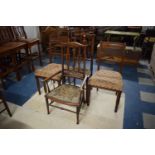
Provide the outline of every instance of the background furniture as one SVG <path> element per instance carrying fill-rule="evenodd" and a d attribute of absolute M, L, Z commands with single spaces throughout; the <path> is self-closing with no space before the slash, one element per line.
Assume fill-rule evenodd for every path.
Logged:
<path fill-rule="evenodd" d="M 30 61 L 27 59 L 28 55 L 28 48 L 26 43 L 18 41 L 15 41 L 12 32 L 11 27 L 7 27 L 3 26 L 4 27 L 0 27 L 0 78 L 2 82 L 3 87 L 5 87 L 5 85 L 3 79 L 9 74 L 15 71 L 17 80 L 21 80 L 20 71 L 25 64 L 27 64 L 27 66 L 30 72 Z M 25 56 L 22 60 L 20 57 L 21 50 L 23 50 Z"/>
<path fill-rule="evenodd" d="M 104 42 L 102 40 L 98 46 L 97 55 L 97 59 L 96 59 L 98 63 L 98 69 L 99 71 L 101 62 L 107 61 L 112 62 L 119 64 L 120 68 L 119 66 L 119 69 L 122 74 L 122 69 L 124 62 L 125 49 L 125 45 L 124 43 L 108 42 Z"/>
<path fill-rule="evenodd" d="M 11 118 L 12 115 L 8 106 L 5 100 L 2 90 L 0 90 L 0 104 L 3 104 L 4 105 L 4 109 L 0 111 L 0 113 L 4 112 L 6 110 Z"/>
<path fill-rule="evenodd" d="M 12 32 L 14 36 L 15 40 L 22 42 L 23 42 L 27 43 L 28 49 L 28 57 L 26 58 L 30 59 L 30 60 L 32 64 L 32 70 L 34 71 L 35 69 L 33 61 L 39 58 L 39 62 L 42 67 L 41 51 L 40 46 L 40 42 L 38 38 L 27 38 L 27 35 L 24 29 L 24 26 L 13 26 L 12 27 L 11 26 Z M 36 52 L 32 52 L 32 50 L 31 50 L 33 46 L 37 46 L 36 45 L 38 46 L 38 50 Z"/>
<path fill-rule="evenodd" d="M 150 65 L 154 75 L 155 77 L 155 44 L 154 44 L 151 58 Z"/>

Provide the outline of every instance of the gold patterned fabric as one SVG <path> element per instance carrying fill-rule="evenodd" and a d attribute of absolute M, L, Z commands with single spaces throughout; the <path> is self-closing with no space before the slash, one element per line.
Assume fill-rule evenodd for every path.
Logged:
<path fill-rule="evenodd" d="M 75 86 L 67 84 L 64 84 L 56 88 L 49 93 L 48 92 L 47 97 L 51 99 L 51 100 L 54 99 L 54 100 L 59 102 L 60 103 L 61 103 L 73 106 L 78 106 L 80 103 L 81 90 L 80 89 L 78 86 Z"/>
<path fill-rule="evenodd" d="M 119 72 L 106 70 L 100 70 L 96 72 L 89 80 L 88 84 L 93 87 L 101 88 L 105 89 L 118 91 L 122 91 L 123 83 L 121 74 Z"/>
<path fill-rule="evenodd" d="M 63 65 L 59 64 L 52 63 L 48 65 L 43 68 L 36 71 L 35 72 L 35 76 L 43 78 L 47 78 L 50 77 L 55 74 L 61 71 L 62 70 L 62 66 Z M 51 79 L 58 81 L 61 79 L 61 73 L 58 74 Z"/>

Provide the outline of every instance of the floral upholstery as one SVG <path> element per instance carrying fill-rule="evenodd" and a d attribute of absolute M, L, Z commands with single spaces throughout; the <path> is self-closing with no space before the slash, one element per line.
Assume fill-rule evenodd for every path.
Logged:
<path fill-rule="evenodd" d="M 96 72 L 89 80 L 88 85 L 92 86 L 93 87 L 101 88 L 105 89 L 118 91 L 122 91 L 123 83 L 121 74 L 119 72 L 106 70 L 100 70 Z"/>
<path fill-rule="evenodd" d="M 54 101 L 59 101 L 57 102 L 73 106 L 77 106 L 81 103 L 80 102 L 81 91 L 79 87 L 67 84 L 64 84 L 56 88 L 49 93 L 48 92 L 47 97 L 51 99 L 51 100 L 54 99 Z"/>
<path fill-rule="evenodd" d="M 57 73 L 61 71 L 62 70 L 62 66 L 63 65 L 59 64 L 52 63 L 48 65 L 43 68 L 36 71 L 35 72 L 35 76 L 43 78 L 47 78 L 52 76 L 52 75 Z M 59 81 L 61 78 L 61 73 L 57 74 L 56 76 L 52 77 L 52 81 L 53 80 Z"/>

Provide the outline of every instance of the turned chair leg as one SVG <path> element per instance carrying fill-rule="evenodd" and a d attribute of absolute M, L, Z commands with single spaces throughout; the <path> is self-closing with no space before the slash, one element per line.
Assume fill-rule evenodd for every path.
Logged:
<path fill-rule="evenodd" d="M 76 110 L 77 122 L 78 125 L 79 123 L 79 117 L 80 107 L 77 107 Z"/>
<path fill-rule="evenodd" d="M 38 50 L 39 60 L 40 66 L 43 66 L 41 53 L 40 44 L 38 42 Z"/>
<path fill-rule="evenodd" d="M 8 113 L 11 118 L 12 116 L 12 115 L 7 103 L 5 100 L 5 99 L 2 92 L 0 92 L 0 96 L 1 102 L 0 103 L 3 103 L 5 107 L 5 109 L 1 111 L 1 112 L 5 110 L 7 110 Z"/>
<path fill-rule="evenodd" d="M 8 106 L 5 100 L 3 98 L 3 102 L 8 113 L 11 118 L 12 116 L 12 115 Z"/>
<path fill-rule="evenodd" d="M 86 100 L 88 107 L 90 103 L 90 95 L 91 91 L 90 93 L 91 89 L 91 86 L 87 85 L 86 92 Z"/>
<path fill-rule="evenodd" d="M 120 91 L 116 93 L 117 95 L 116 103 L 115 108 L 115 112 L 117 112 L 119 103 L 120 101 L 121 93 L 123 92 Z"/>
<path fill-rule="evenodd" d="M 49 108 L 49 104 L 47 96 L 45 96 L 46 104 L 47 110 L 47 114 L 50 114 Z"/>
<path fill-rule="evenodd" d="M 37 87 L 39 94 L 40 95 L 41 95 L 40 84 L 39 78 L 37 77 L 35 77 L 36 81 Z"/>

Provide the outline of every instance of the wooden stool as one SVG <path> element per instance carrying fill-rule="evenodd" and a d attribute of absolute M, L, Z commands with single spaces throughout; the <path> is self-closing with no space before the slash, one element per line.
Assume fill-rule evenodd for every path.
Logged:
<path fill-rule="evenodd" d="M 98 71 L 90 78 L 88 82 L 87 95 L 87 102 L 89 105 L 90 101 L 90 92 L 91 88 L 95 87 L 96 88 L 104 89 L 108 90 L 115 91 L 117 96 L 115 108 L 115 110 L 113 111 L 117 112 L 118 107 L 122 91 L 123 83 L 121 74 L 119 72 L 106 70 L 100 70 Z"/>

